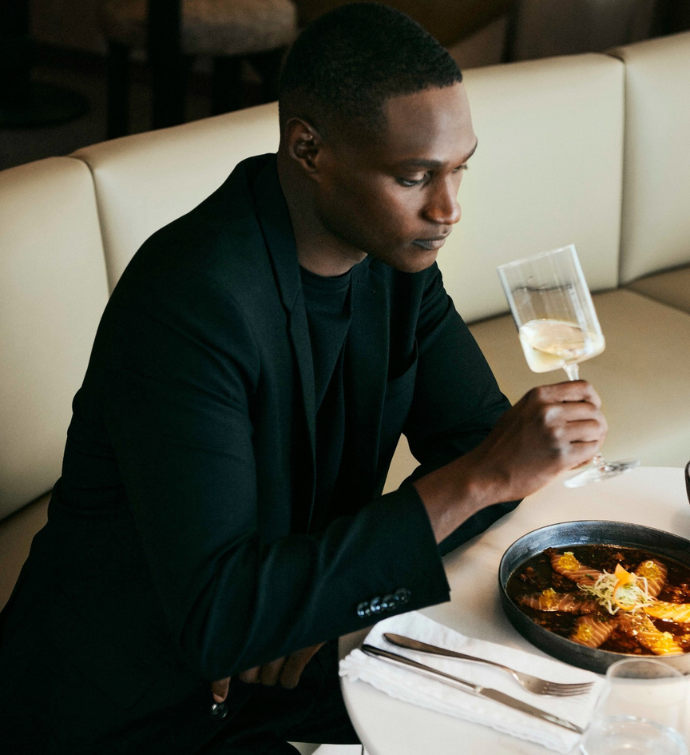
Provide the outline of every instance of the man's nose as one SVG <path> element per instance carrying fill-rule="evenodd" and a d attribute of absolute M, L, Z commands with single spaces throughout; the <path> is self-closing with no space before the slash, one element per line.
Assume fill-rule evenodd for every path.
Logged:
<path fill-rule="evenodd" d="M 439 225 L 451 225 L 457 223 L 461 217 L 461 209 L 457 199 L 458 188 L 455 182 L 451 180 L 446 180 L 439 183 L 438 187 L 433 193 L 424 209 L 424 214 L 425 218 Z"/>

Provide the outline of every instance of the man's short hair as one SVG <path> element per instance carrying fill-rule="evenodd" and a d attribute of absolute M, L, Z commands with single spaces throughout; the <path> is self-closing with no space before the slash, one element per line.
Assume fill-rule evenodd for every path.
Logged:
<path fill-rule="evenodd" d="M 355 3 L 338 8 L 320 17 L 302 32 L 290 50 L 281 75 L 279 100 L 281 132 L 290 117 L 302 117 L 324 134 L 331 126 L 353 123 L 373 132 L 385 127 L 383 104 L 388 98 L 417 92 L 425 89 L 446 87 L 462 81 L 462 72 L 444 47 L 415 21 L 405 14 L 384 5 L 372 3 Z"/>

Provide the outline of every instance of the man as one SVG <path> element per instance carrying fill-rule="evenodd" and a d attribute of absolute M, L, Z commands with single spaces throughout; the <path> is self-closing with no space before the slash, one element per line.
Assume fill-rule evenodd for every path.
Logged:
<path fill-rule="evenodd" d="M 103 316 L 83 386 L 76 396 L 63 467 L 50 504 L 49 523 L 36 539 L 4 618 L 0 744 L 12 753 L 291 753 L 287 740 L 357 742 L 338 692 L 336 638 L 387 616 L 449 599 L 440 555 L 473 536 L 559 473 L 591 459 L 606 435 L 599 399 L 586 382 L 537 388 L 510 409 L 472 337 L 446 294 L 434 259 L 461 213 L 456 198 L 464 168 L 477 146 L 460 72 L 445 51 L 409 18 L 380 5 L 361 4 L 331 12 L 303 33 L 287 59 L 281 87 L 279 153 L 244 160 L 214 195 L 148 240 L 125 271 Z M 386 496 L 379 495 L 401 431 L 421 464 L 410 482 Z"/>

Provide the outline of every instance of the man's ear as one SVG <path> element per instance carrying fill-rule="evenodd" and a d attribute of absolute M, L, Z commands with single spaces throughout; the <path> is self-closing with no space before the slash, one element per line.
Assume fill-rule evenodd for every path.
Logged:
<path fill-rule="evenodd" d="M 296 162 L 305 173 L 312 174 L 318 173 L 323 141 L 318 131 L 307 121 L 294 117 L 285 124 L 284 137 L 289 157 Z"/>

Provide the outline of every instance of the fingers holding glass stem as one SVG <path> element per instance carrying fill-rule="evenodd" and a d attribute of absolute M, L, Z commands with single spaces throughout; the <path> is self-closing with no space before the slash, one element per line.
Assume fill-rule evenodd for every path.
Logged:
<path fill-rule="evenodd" d="M 606 462 L 601 453 L 597 453 L 589 463 L 578 472 L 564 481 L 564 485 L 571 488 L 580 487 L 614 477 L 638 466 L 641 461 L 630 459 L 611 462 Z M 562 366 L 569 380 L 574 381 L 579 380 L 579 366 L 576 362 Z"/>

